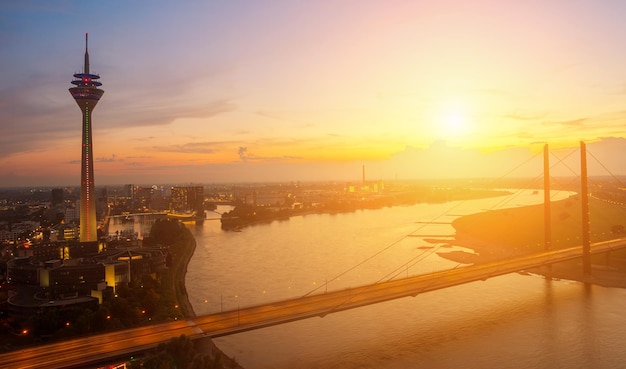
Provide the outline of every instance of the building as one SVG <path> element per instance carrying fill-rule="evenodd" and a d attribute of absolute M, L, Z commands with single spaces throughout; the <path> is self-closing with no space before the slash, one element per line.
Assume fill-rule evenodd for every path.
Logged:
<path fill-rule="evenodd" d="M 151 203 L 154 195 L 158 189 L 156 186 L 148 187 L 144 187 L 136 186 L 133 188 L 132 205 L 132 212 L 146 212 L 153 208 Z"/>
<path fill-rule="evenodd" d="M 39 227 L 39 222 L 25 221 L 19 223 L 15 223 L 9 226 L 7 222 L 7 224 L 0 225 L 0 242 L 17 243 L 20 241 L 24 241 L 33 230 Z"/>
<path fill-rule="evenodd" d="M 204 193 L 204 186 L 187 186 L 185 187 L 171 187 L 170 208 L 171 211 L 195 211 L 199 212 L 203 211 Z"/>
<path fill-rule="evenodd" d="M 84 59 L 84 68 L 83 73 L 74 74 L 74 80 L 70 82 L 76 87 L 71 87 L 69 90 L 82 112 L 82 148 L 81 171 L 80 222 L 80 241 L 83 242 L 97 243 L 96 200 L 96 196 L 94 184 L 94 166 L 92 132 L 92 112 L 105 91 L 97 88 L 103 84 L 97 80 L 101 77 L 99 75 L 91 74 L 90 70 L 88 48 L 88 36 L 86 33 L 86 47 Z"/>
<path fill-rule="evenodd" d="M 114 291 L 121 285 L 129 283 L 133 279 L 139 279 L 145 275 L 155 276 L 166 268 L 167 255 L 164 250 L 153 248 L 137 248 L 110 250 L 89 257 L 69 259 L 54 258 L 56 253 L 62 252 L 62 245 L 49 245 L 48 250 L 52 251 L 51 255 L 33 254 L 12 258 L 7 264 L 7 280 L 15 292 L 9 302 L 9 311 L 15 312 L 21 307 L 36 308 L 41 305 L 49 306 L 41 301 L 64 301 L 67 306 L 76 303 L 82 303 L 82 298 L 89 297 L 95 298 L 97 302 L 102 302 L 104 291 L 108 289 Z M 33 300 L 32 296 L 40 296 Z"/>
<path fill-rule="evenodd" d="M 62 188 L 55 188 L 51 190 L 51 205 L 54 206 L 59 204 L 63 204 L 64 200 L 64 192 Z"/>
<path fill-rule="evenodd" d="M 74 223 L 79 224 L 80 220 L 80 200 L 77 200 L 74 205 L 74 207 L 69 207 L 65 208 L 64 213 L 64 219 L 66 223 Z"/>
<path fill-rule="evenodd" d="M 141 279 L 142 276 L 149 275 L 156 277 L 156 274 L 166 269 L 166 254 L 163 250 L 156 248 L 131 248 L 115 249 L 104 251 L 97 256 L 97 260 L 106 265 L 124 265 L 126 272 L 125 279 L 121 281 L 116 279 L 115 283 L 116 287 L 121 282 L 127 283 L 134 279 Z M 108 285 L 113 285 L 109 279 L 107 279 Z M 115 275 L 121 275 L 122 273 L 116 271 Z"/>

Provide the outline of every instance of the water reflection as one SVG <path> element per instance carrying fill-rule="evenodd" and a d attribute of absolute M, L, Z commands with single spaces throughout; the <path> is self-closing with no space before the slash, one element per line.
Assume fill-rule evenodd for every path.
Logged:
<path fill-rule="evenodd" d="M 431 368 L 554 368 L 614 367 L 626 361 L 626 354 L 619 348 L 626 335 L 619 327 L 624 326 L 626 319 L 620 312 L 626 307 L 625 290 L 603 288 L 562 280 L 546 280 L 541 276 L 510 274 L 483 281 L 325 316 L 216 339 L 218 346 L 248 369 L 263 368 L 353 368 L 357 367 L 388 368 L 426 367 Z M 326 289 L 337 289 L 387 278 L 391 270 L 401 277 L 457 265 L 434 254 L 424 257 L 421 247 L 429 244 L 419 237 L 402 237 L 416 230 L 416 219 L 428 219 L 447 212 L 451 204 L 422 205 L 410 207 L 391 208 L 332 215 L 315 214 L 293 218 L 288 221 L 247 228 L 240 232 L 222 232 L 217 222 L 205 222 L 205 226 L 192 228 L 198 244 L 187 274 L 187 286 L 192 304 L 198 314 L 303 295 L 317 288 L 316 294 Z M 464 214 L 491 207 L 490 199 L 456 206 L 454 214 Z M 374 258 L 368 258 L 390 244 L 394 244 Z M 421 259 L 407 270 L 406 261 Z M 451 232 L 439 227 L 438 232 Z M 344 274 L 356 264 L 360 266 Z"/>

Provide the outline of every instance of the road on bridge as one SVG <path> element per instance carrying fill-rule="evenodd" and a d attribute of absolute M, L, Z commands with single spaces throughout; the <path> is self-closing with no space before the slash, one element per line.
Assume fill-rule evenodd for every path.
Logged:
<path fill-rule="evenodd" d="M 101 334 L 17 350 L 0 355 L 0 368 L 62 368 L 83 366 L 88 363 L 100 362 L 107 358 L 128 356 L 146 349 L 152 348 L 182 334 L 194 338 L 207 336 L 216 337 L 318 316 L 323 317 L 328 314 L 408 296 L 415 296 L 427 292 L 550 264 L 582 257 L 582 246 L 530 255 L 502 261 L 469 266 L 342 290 L 312 295 L 266 304 L 202 316 L 190 319 Z M 592 244 L 592 253 L 599 253 L 626 247 L 626 238 Z"/>

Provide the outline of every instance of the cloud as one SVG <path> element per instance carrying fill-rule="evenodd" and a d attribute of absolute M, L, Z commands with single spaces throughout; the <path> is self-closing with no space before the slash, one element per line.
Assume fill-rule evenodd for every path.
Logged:
<path fill-rule="evenodd" d="M 526 161 L 531 154 L 528 149 L 508 149 L 487 153 L 481 153 L 480 150 L 451 147 L 444 141 L 436 141 L 430 146 L 423 149 L 408 147 L 403 151 L 393 156 L 392 161 L 395 167 L 402 171 L 402 178 L 464 178 L 497 177 L 508 172 L 513 168 Z M 541 173 L 539 160 L 534 166 L 517 168 L 516 176 L 534 176 L 533 171 Z"/>
<path fill-rule="evenodd" d="M 148 137 L 135 138 L 134 140 L 137 141 L 149 141 L 155 139 L 155 136 L 150 136 Z"/>
<path fill-rule="evenodd" d="M 45 146 L 49 146 L 49 142 L 65 140 L 75 134 L 80 138 L 80 124 L 77 129 L 76 118 L 71 120 L 69 115 L 79 116 L 80 112 L 69 95 L 62 94 L 68 100 L 60 101 L 56 81 L 42 75 L 27 76 L 22 85 L 16 86 L 7 85 L 0 89 L 0 124 L 3 128 L 3 133 L 0 137 L 0 155 L 5 157 L 27 152 L 39 151 Z M 36 95 L 32 91 L 37 91 Z"/>
<path fill-rule="evenodd" d="M 173 98 L 167 95 L 162 96 L 158 93 L 156 96 L 143 92 L 137 91 L 137 97 L 133 99 L 125 99 L 119 98 L 113 101 L 107 102 L 109 105 L 107 110 L 101 110 L 101 119 L 107 122 L 106 129 L 119 129 L 119 128 L 155 126 L 168 125 L 177 119 L 186 118 L 210 118 L 223 113 L 236 110 L 236 106 L 229 98 L 220 98 L 212 101 L 204 102 L 187 101 Z M 149 103 L 138 104 L 133 101 L 144 101 Z"/>
<path fill-rule="evenodd" d="M 249 152 L 247 147 L 238 147 L 238 155 L 241 161 L 244 162 L 252 161 L 257 162 L 276 162 L 302 159 L 302 157 L 296 156 L 287 155 L 277 156 L 269 156 L 265 157 L 257 156 Z"/>
<path fill-rule="evenodd" d="M 589 119 L 587 118 L 580 118 L 578 119 L 569 120 L 561 121 L 545 121 L 541 124 L 543 125 L 548 126 L 582 126 Z"/>
<path fill-rule="evenodd" d="M 126 165 L 128 167 L 134 167 L 139 168 L 137 167 L 142 167 L 146 164 L 143 163 L 137 162 L 127 162 Z"/>
<path fill-rule="evenodd" d="M 95 158 L 96 162 L 120 162 L 124 160 L 122 159 L 118 159 L 115 154 L 112 154 L 111 157 L 105 157 Z"/>
<path fill-rule="evenodd" d="M 52 143 L 59 145 L 70 139 L 80 139 L 81 134 L 80 121 L 80 111 L 67 91 L 71 74 L 47 74 L 37 71 L 31 71 L 14 83 L 9 81 L 0 88 L 0 123 L 3 127 L 3 133 L 0 137 L 0 156 L 7 157 L 35 151 L 50 149 Z M 185 88 L 197 87 L 200 81 L 179 82 L 167 88 L 155 88 L 144 83 L 127 86 L 107 86 L 107 80 L 103 78 L 105 93 L 94 113 L 94 127 L 100 131 L 169 124 L 178 118 L 210 118 L 223 113 L 235 110 L 236 106 L 230 97 L 194 97 Z M 138 140 L 148 140 L 152 138 L 148 136 Z M 172 90 L 178 92 L 173 95 Z"/>
<path fill-rule="evenodd" d="M 240 157 L 241 161 L 245 161 L 244 162 L 248 160 L 250 154 L 248 154 L 247 149 L 247 147 L 239 147 L 238 152 L 238 156 Z"/>
<path fill-rule="evenodd" d="M 269 118 L 275 120 L 288 120 L 281 114 L 277 112 L 273 111 L 264 111 L 260 110 L 255 112 L 257 115 L 262 117 Z"/>
<path fill-rule="evenodd" d="M 525 121 L 534 121 L 539 120 L 546 117 L 546 113 L 540 113 L 518 112 L 513 112 L 513 113 L 505 115 L 502 116 L 502 118 Z"/>
<path fill-rule="evenodd" d="M 153 146 L 151 149 L 155 151 L 164 152 L 189 153 L 197 153 L 208 154 L 216 152 L 218 150 L 217 146 L 223 144 L 219 142 L 190 142 L 192 143 L 177 144 L 173 145 L 161 146 Z"/>

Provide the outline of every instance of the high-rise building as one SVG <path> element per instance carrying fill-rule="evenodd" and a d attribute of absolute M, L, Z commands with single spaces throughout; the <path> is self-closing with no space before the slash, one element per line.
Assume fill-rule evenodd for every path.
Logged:
<path fill-rule="evenodd" d="M 59 188 L 55 188 L 51 190 L 51 203 L 54 207 L 54 205 L 62 204 L 64 201 L 64 193 L 63 189 Z"/>
<path fill-rule="evenodd" d="M 184 187 L 171 187 L 170 210 L 177 211 L 195 211 L 199 213 L 203 212 L 204 192 L 204 186 L 188 186 Z"/>
<path fill-rule="evenodd" d="M 75 79 L 71 82 L 75 87 L 68 88 L 71 94 L 77 103 L 82 112 L 82 144 L 81 175 L 80 220 L 80 242 L 97 242 L 96 203 L 96 194 L 94 188 L 93 146 L 92 139 L 92 111 L 105 91 L 97 88 L 103 84 L 97 80 L 101 77 L 99 75 L 91 74 L 89 69 L 88 36 L 86 33 L 86 47 L 84 59 L 84 69 L 82 73 L 73 74 Z"/>

